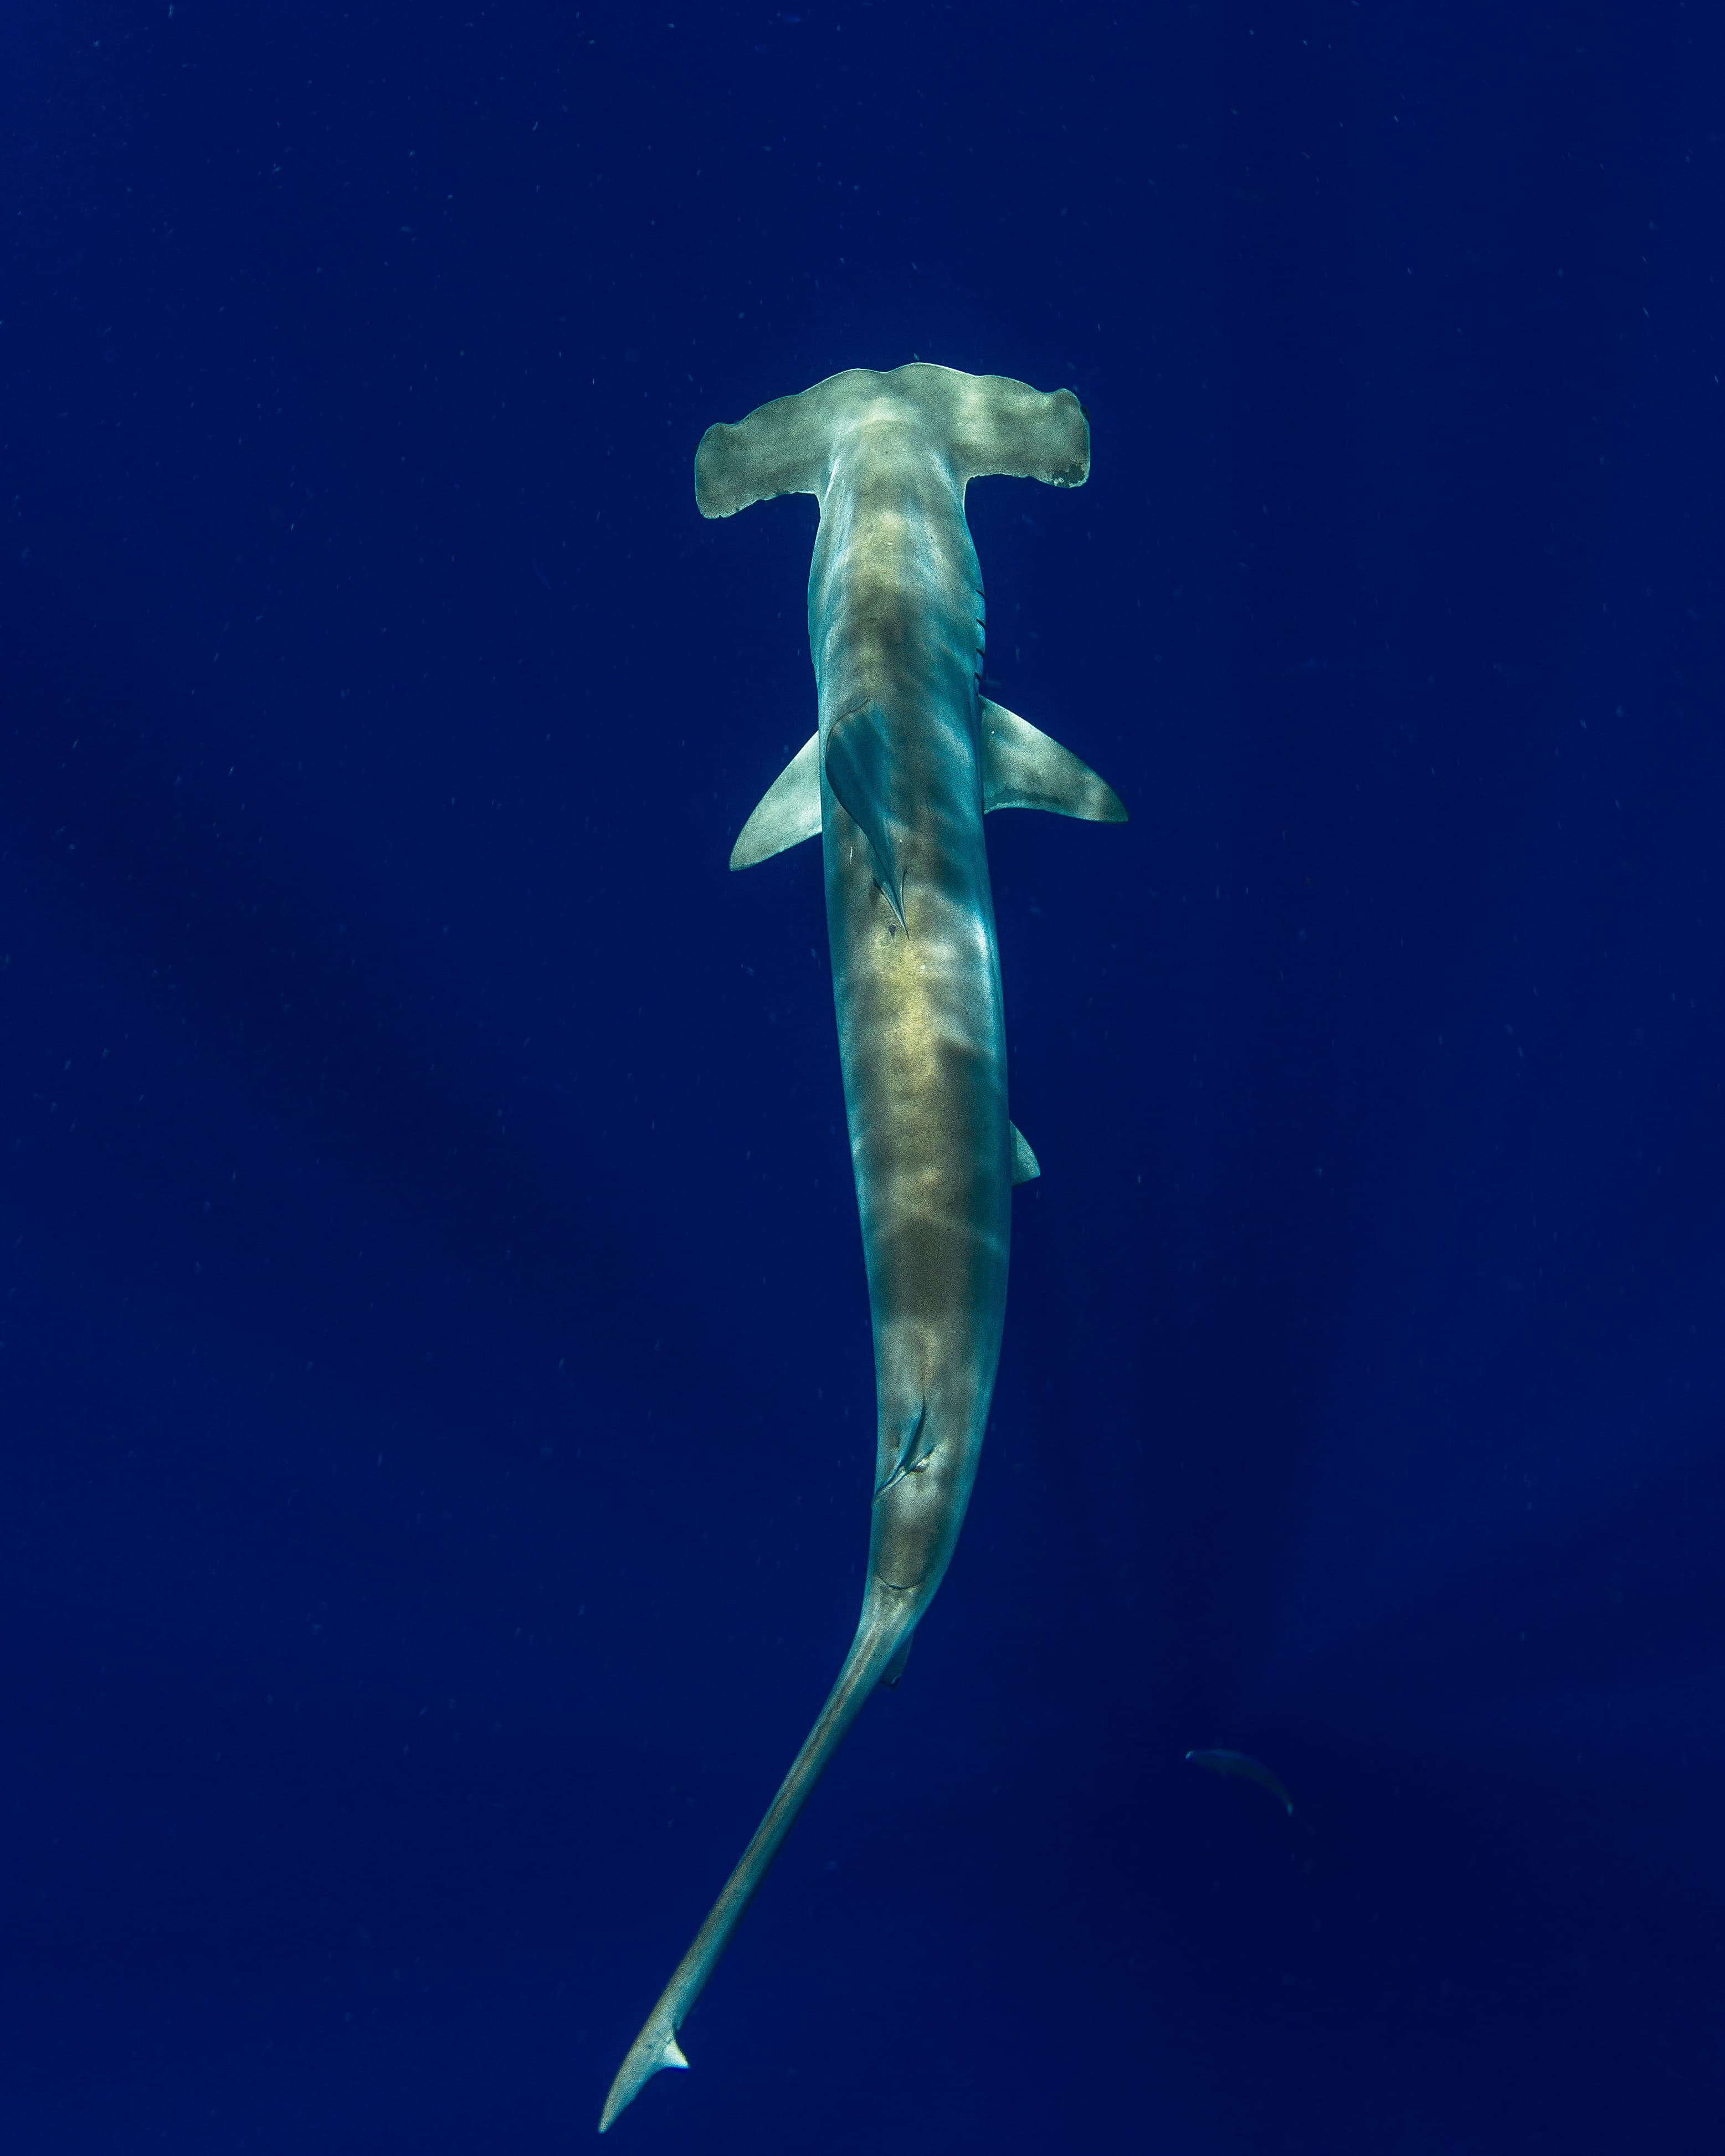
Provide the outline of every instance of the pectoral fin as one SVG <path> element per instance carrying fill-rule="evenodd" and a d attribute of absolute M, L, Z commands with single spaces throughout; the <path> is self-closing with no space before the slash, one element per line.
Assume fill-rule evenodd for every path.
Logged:
<path fill-rule="evenodd" d="M 893 755 L 886 716 L 877 704 L 868 703 L 845 715 L 830 726 L 823 757 L 826 776 L 834 794 L 867 839 L 873 855 L 877 880 L 903 926 L 901 840 L 905 831 L 892 800 Z"/>
<path fill-rule="evenodd" d="M 1014 807 L 1038 808 L 1084 819 L 1118 823 L 1127 821 L 1127 811 L 1112 789 L 1076 756 L 1021 717 L 984 698 L 980 706 L 984 812 Z"/>
<path fill-rule="evenodd" d="M 761 799 L 742 828 L 731 855 L 730 865 L 732 871 L 748 867 L 819 834 L 821 824 L 819 735 L 815 735 L 798 751 Z"/>
<path fill-rule="evenodd" d="M 1014 1187 L 1040 1178 L 1041 1172 L 1035 1155 L 1015 1124 L 1009 1124 L 1011 1163 L 1011 1180 Z"/>

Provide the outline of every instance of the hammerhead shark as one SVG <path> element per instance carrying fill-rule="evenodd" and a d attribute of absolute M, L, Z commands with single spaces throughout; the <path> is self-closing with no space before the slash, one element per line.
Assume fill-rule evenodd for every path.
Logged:
<path fill-rule="evenodd" d="M 985 605 L 964 500 L 973 478 L 1005 475 L 1075 488 L 1089 475 L 1088 418 L 1074 394 L 917 362 L 887 372 L 852 369 L 705 433 L 695 461 L 696 501 L 703 516 L 721 519 L 779 494 L 813 494 L 820 506 L 808 598 L 819 723 L 746 822 L 730 859 L 735 870 L 820 835 L 844 1090 L 872 1317 L 879 1432 L 867 1578 L 856 1635 L 825 1704 L 753 1837 L 616 2074 L 599 2122 L 603 2133 L 657 2071 L 687 2066 L 677 2033 L 819 1774 L 875 1685 L 894 1685 L 954 1549 L 977 1471 L 998 1364 L 1006 1296 L 1011 1188 L 1040 1173 L 1033 1152 L 1009 1118 L 1001 983 L 983 829 L 986 812 L 1014 805 L 1118 823 L 1127 812 L 1096 773 L 1034 726 L 981 696 Z"/>

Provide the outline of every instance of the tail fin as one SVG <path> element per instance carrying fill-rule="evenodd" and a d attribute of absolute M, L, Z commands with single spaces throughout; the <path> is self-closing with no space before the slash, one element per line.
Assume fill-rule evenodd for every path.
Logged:
<path fill-rule="evenodd" d="M 676 2040 L 677 2030 L 696 1999 L 814 1785 L 869 1695 L 894 1662 L 927 1598 L 872 1580 L 855 1640 L 830 1694 L 767 1814 L 619 2070 L 605 2102 L 598 2130 L 603 2133 L 657 2071 L 688 2065 Z"/>
<path fill-rule="evenodd" d="M 696 504 L 706 518 L 727 517 L 758 501 L 787 493 L 824 494 L 836 441 L 848 424 L 896 417 L 934 437 L 963 479 L 999 475 L 1030 477 L 1056 486 L 1082 485 L 1089 470 L 1089 429 L 1082 406 L 1070 390 L 1042 393 L 1008 377 L 976 376 L 918 361 L 886 373 L 856 368 L 828 378 L 804 392 L 768 403 L 737 424 L 710 426 L 699 445 L 696 462 Z"/>

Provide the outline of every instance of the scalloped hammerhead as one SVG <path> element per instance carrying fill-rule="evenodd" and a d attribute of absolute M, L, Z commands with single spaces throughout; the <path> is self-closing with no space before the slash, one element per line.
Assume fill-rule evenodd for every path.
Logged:
<path fill-rule="evenodd" d="M 730 865 L 737 870 L 820 835 L 843 1081 L 874 1331 L 878 1440 L 866 1586 L 858 1630 L 829 1697 L 752 1839 L 619 2070 L 599 2121 L 603 2133 L 656 2071 L 687 2065 L 676 2035 L 803 1802 L 874 1686 L 896 1683 L 956 1543 L 977 1470 L 998 1363 L 1006 1298 L 1011 1188 L 1040 1172 L 1009 1115 L 1000 974 L 984 838 L 985 813 L 1016 805 L 1108 823 L 1126 818 L 1114 792 L 1065 747 L 981 695 L 985 606 L 964 501 L 972 479 L 1004 475 L 1074 488 L 1089 474 L 1088 419 L 1076 395 L 917 362 L 887 372 L 851 369 L 706 432 L 695 459 L 696 499 L 704 517 L 723 518 L 780 494 L 813 494 L 820 506 L 809 588 L 809 631 L 818 692 L 819 728 L 768 789 L 738 836 Z"/>

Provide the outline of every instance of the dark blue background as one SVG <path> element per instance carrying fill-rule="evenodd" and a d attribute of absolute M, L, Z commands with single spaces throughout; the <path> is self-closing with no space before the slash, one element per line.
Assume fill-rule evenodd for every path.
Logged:
<path fill-rule="evenodd" d="M 685 2031 L 696 2071 L 658 2082 L 614 2130 L 638 2150 L 954 2151 L 1078 2147 L 1492 2155 L 1712 2147 L 1725 2095 L 1725 879 L 1719 535 L 1724 30 L 1715 10 L 1383 1 L 1049 8 L 75 3 L 13 10 L 0 46 L 0 2145 L 69 2152 L 505 2151 L 581 2146 L 625 2047 L 757 1818 L 833 1676 L 855 1623 L 873 1458 L 870 1362 L 816 863 L 809 850 L 731 878 L 726 851 L 748 808 L 813 722 L 802 595 L 814 509 L 800 499 L 703 525 L 690 460 L 701 430 L 845 367 L 913 355 L 1077 389 L 1090 407 L 1094 477 L 1079 495 L 980 484 L 989 677 L 1119 787 L 1124 831 L 1003 815 L 990 828 L 1014 1111 L 1045 1178 L 1017 1199 L 1014 1291 L 988 1452 L 961 1549 L 898 1693 L 871 1703 Z M 1293 1789 L 1303 1817 L 1182 1763 L 1189 1746 L 1244 1748 Z"/>

